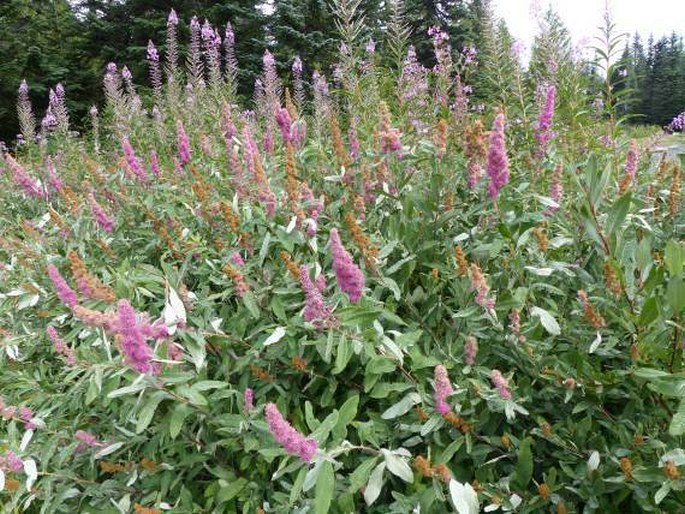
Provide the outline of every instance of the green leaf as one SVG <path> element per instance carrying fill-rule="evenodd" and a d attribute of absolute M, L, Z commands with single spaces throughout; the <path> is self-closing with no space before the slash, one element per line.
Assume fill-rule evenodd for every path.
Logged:
<path fill-rule="evenodd" d="M 685 400 L 681 400 L 678 410 L 674 415 L 671 421 L 669 428 L 669 434 L 675 437 L 685 435 Z"/>
<path fill-rule="evenodd" d="M 606 226 L 606 234 L 610 236 L 614 235 L 621 226 L 629 211 L 632 197 L 632 194 L 629 190 L 628 192 L 615 201 L 608 214 L 605 226 Z"/>
<path fill-rule="evenodd" d="M 311 436 L 317 440 L 322 447 L 325 443 L 330 433 L 333 428 L 337 423 L 339 418 L 339 414 L 337 410 L 332 411 L 318 427 L 312 432 Z"/>
<path fill-rule="evenodd" d="M 171 438 L 175 439 L 181 431 L 185 418 L 193 411 L 188 405 L 184 404 L 178 404 L 175 408 L 171 416 L 169 424 L 169 433 Z"/>
<path fill-rule="evenodd" d="M 221 488 L 218 493 L 217 497 L 218 503 L 223 503 L 227 502 L 231 500 L 238 495 L 243 488 L 249 483 L 245 478 L 240 478 Z"/>
<path fill-rule="evenodd" d="M 682 273 L 685 262 L 685 244 L 670 239 L 665 246 L 664 260 L 668 269 L 669 273 L 672 277 L 678 276 Z"/>
<path fill-rule="evenodd" d="M 381 415 L 382 419 L 393 419 L 405 414 L 415 405 L 421 402 L 421 398 L 419 394 L 415 392 L 410 392 L 401 400 L 389 408 Z"/>
<path fill-rule="evenodd" d="M 193 389 L 186 386 L 180 386 L 175 390 L 178 394 L 188 399 L 190 403 L 199 406 L 203 406 L 203 407 L 208 405 L 207 399 L 201 394 L 197 391 Z"/>
<path fill-rule="evenodd" d="M 228 387 L 229 384 L 227 382 L 212 380 L 203 380 L 205 381 L 200 381 L 192 385 L 191 388 L 196 391 L 204 391 L 214 389 L 222 389 Z"/>
<path fill-rule="evenodd" d="M 670 277 L 667 288 L 667 298 L 673 312 L 677 315 L 685 306 L 685 279 L 678 277 Z"/>
<path fill-rule="evenodd" d="M 260 310 L 253 292 L 248 290 L 242 297 L 243 303 L 248 310 L 251 316 L 255 319 L 260 319 Z"/>
<path fill-rule="evenodd" d="M 380 375 L 385 373 L 389 373 L 394 371 L 396 367 L 396 363 L 394 361 L 384 357 L 377 356 L 373 358 L 367 363 L 366 370 L 366 374 L 376 375 Z"/>
<path fill-rule="evenodd" d="M 334 480 L 335 480 L 333 467 L 330 461 L 323 462 L 321 470 L 317 479 L 315 490 L 314 511 L 317 514 L 328 514 L 334 491 Z"/>
<path fill-rule="evenodd" d="M 366 504 L 369 506 L 374 503 L 380 494 L 383 483 L 383 476 L 386 466 L 386 462 L 380 462 L 372 472 L 363 494 Z"/>
<path fill-rule="evenodd" d="M 336 356 L 335 363 L 334 367 L 332 371 L 333 375 L 338 374 L 343 371 L 346 367 L 353 353 L 352 350 L 351 343 L 347 341 L 347 340 L 343 333 L 340 338 L 338 343 L 336 346 Z"/>
<path fill-rule="evenodd" d="M 514 481 L 517 487 L 522 490 L 526 489 L 533 475 L 533 455 L 531 449 L 531 438 L 527 438 L 521 441 L 517 454 L 517 463 L 514 477 Z"/>
<path fill-rule="evenodd" d="M 355 394 L 346 400 L 340 408 L 339 411 L 338 420 L 333 430 L 335 440 L 336 439 L 341 439 L 345 437 L 346 431 L 346 427 L 355 419 L 359 402 L 359 395 Z"/>
<path fill-rule="evenodd" d="M 554 317 L 547 311 L 541 308 L 535 306 L 531 308 L 531 315 L 539 317 L 541 323 L 547 332 L 552 335 L 560 335 L 561 331 L 558 323 Z"/>
<path fill-rule="evenodd" d="M 363 461 L 349 476 L 349 486 L 348 491 L 352 493 L 356 493 L 367 481 L 377 461 L 377 457 L 373 457 Z"/>
<path fill-rule="evenodd" d="M 142 433 L 150 424 L 154 416 L 154 414 L 160 402 L 170 397 L 165 391 L 158 391 L 148 399 L 148 400 L 143 406 L 138 413 L 136 428 L 136 434 Z"/>
<path fill-rule="evenodd" d="M 656 320 L 659 316 L 659 308 L 657 300 L 655 297 L 649 297 L 645 302 L 643 306 L 638 320 L 638 324 L 643 327 L 647 327 Z"/>

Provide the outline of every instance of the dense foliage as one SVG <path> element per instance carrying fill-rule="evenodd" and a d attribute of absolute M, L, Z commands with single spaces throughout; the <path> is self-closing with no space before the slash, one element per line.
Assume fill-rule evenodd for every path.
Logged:
<path fill-rule="evenodd" d="M 486 54 L 507 63 L 514 78 L 507 89 L 493 75 L 487 84 L 498 102 L 475 104 L 479 83 L 470 81 L 477 54 L 451 51 L 449 35 L 433 26 L 426 35 L 435 65 L 425 68 L 410 45 L 398 71 L 383 49 L 369 44 L 355 4 L 336 3 L 336 22 L 345 46 L 335 57 L 337 87 L 311 62 L 279 76 L 273 54 L 264 52 L 254 104 L 239 103 L 235 57 L 241 36 L 220 45 L 214 25 L 191 23 L 187 55 L 147 47 L 134 66 L 148 66 L 150 95 L 144 95 L 126 67 L 109 62 L 103 81 L 105 109 L 89 111 L 90 131 L 80 139 L 71 133 L 67 91 L 57 88 L 50 94 L 49 119 L 38 125 L 27 86 L 21 86 L 18 115 L 25 142 L 1 158 L 0 308 L 3 372 L 0 376 L 0 495 L 5 512 L 191 513 L 210 512 L 459 512 L 676 512 L 685 501 L 684 393 L 685 229 L 681 197 L 682 159 L 672 152 L 650 154 L 660 137 L 650 134 L 631 140 L 622 131 L 611 55 L 619 45 L 607 20 L 604 97 L 589 96 L 584 63 L 559 47 L 557 62 L 526 77 L 503 30 L 491 33 Z M 167 49 L 175 49 L 182 18 L 165 16 Z M 563 37 L 552 22 L 539 41 L 542 49 Z M 400 15 L 386 52 L 405 45 Z"/>

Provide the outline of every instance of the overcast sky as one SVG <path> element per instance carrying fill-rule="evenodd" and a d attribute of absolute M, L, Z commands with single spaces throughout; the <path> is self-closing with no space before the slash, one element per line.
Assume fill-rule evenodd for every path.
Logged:
<path fill-rule="evenodd" d="M 537 29 L 534 12 L 536 2 L 543 12 L 549 4 L 558 12 L 566 25 L 570 30 L 575 44 L 586 38 L 590 41 L 597 33 L 596 27 L 602 23 L 605 0 L 494 0 L 497 15 L 505 20 L 510 31 L 514 37 L 523 41 L 529 49 Z M 685 0 L 608 0 L 618 30 L 631 33 L 638 32 L 646 39 L 651 32 L 657 37 L 669 34 L 675 30 L 681 33 L 685 32 Z"/>

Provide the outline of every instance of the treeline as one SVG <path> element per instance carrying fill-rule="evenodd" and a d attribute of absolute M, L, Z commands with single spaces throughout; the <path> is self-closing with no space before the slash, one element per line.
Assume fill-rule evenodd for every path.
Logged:
<path fill-rule="evenodd" d="M 253 96 L 265 49 L 271 50 L 282 73 L 291 69 L 297 55 L 302 60 L 304 81 L 316 71 L 340 81 L 338 62 L 345 51 L 340 22 L 353 12 L 357 13 L 345 30 L 361 31 L 354 38 L 370 42 L 366 51 L 373 51 L 373 42 L 387 46 L 379 55 L 386 67 L 399 73 L 407 61 L 407 50 L 414 46 L 417 63 L 428 68 L 436 65 L 430 37 L 425 36 L 432 25 L 447 33 L 454 63 L 469 59 L 478 61 L 468 81 L 473 90 L 473 103 L 500 101 L 520 74 L 519 46 L 510 35 L 504 22 L 496 20 L 489 0 L 389 0 L 277 0 L 268 4 L 260 0 L 233 0 L 229 3 L 206 0 L 165 1 L 159 0 L 55 0 L 40 2 L 29 0 L 3 0 L 0 9 L 0 141 L 13 141 L 19 130 L 16 113 L 17 89 L 24 78 L 28 84 L 30 98 L 37 113 L 46 111 L 49 90 L 59 83 L 65 87 L 72 128 L 83 129 L 91 104 L 101 105 L 103 72 L 108 61 L 127 66 L 141 94 L 148 86 L 147 42 L 151 39 L 162 54 L 167 51 L 164 39 L 170 8 L 174 8 L 180 21 L 178 27 L 179 41 L 189 41 L 189 21 L 197 15 L 199 24 L 209 20 L 218 37 L 225 41 L 227 25 L 235 35 L 235 53 L 238 63 L 238 93 L 245 98 Z M 627 113 L 644 114 L 643 122 L 664 124 L 685 107 L 685 62 L 682 40 L 675 36 L 655 42 L 651 40 L 645 49 L 637 38 L 624 57 L 630 62 L 628 79 L 621 77 L 618 86 L 634 88 Z M 564 91 L 564 67 L 574 67 L 571 37 L 559 18 L 551 11 L 540 16 L 541 37 L 536 38 L 526 79 L 534 82 L 554 79 Z M 586 72 L 591 76 L 597 72 L 589 65 Z M 366 49 L 349 49 L 355 53 Z"/>
<path fill-rule="evenodd" d="M 635 34 L 630 45 L 626 45 L 622 57 L 625 67 L 616 73 L 625 75 L 625 87 L 629 88 L 625 108 L 626 113 L 635 115 L 634 121 L 653 124 L 666 125 L 680 112 L 685 111 L 685 52 L 682 36 L 674 33 L 669 37 L 663 37 L 657 40 L 650 36 L 645 45 L 639 34 Z"/>

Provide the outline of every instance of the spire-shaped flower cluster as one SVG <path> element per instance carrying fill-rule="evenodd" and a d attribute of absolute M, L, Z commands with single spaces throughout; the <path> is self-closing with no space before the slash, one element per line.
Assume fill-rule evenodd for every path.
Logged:
<path fill-rule="evenodd" d="M 488 188 L 491 199 L 496 200 L 499 192 L 507 183 L 509 179 L 509 168 L 506 147 L 504 130 L 505 126 L 505 117 L 503 113 L 499 113 L 495 118 L 490 137 L 490 144 L 487 159 L 487 174 L 490 178 L 490 182 Z"/>
<path fill-rule="evenodd" d="M 32 178 L 20 164 L 9 154 L 5 154 L 4 158 L 12 173 L 12 177 L 14 181 L 24 192 L 28 196 L 40 199 L 48 197 L 40 182 Z"/>
<path fill-rule="evenodd" d="M 639 161 L 639 149 L 636 139 L 631 139 L 624 169 L 625 170 L 625 174 L 620 184 L 620 191 L 625 192 L 636 177 L 636 174 Z"/>
<path fill-rule="evenodd" d="M 475 360 L 477 355 L 478 347 L 476 338 L 473 335 L 467 336 L 464 349 L 464 359 L 467 365 L 472 366 L 475 364 Z"/>
<path fill-rule="evenodd" d="M 555 167 L 551 179 L 549 189 L 549 197 L 558 205 L 554 206 L 550 205 L 545 212 L 545 216 L 550 216 L 556 211 L 563 198 L 563 185 L 562 181 L 563 167 L 563 163 L 558 163 Z"/>
<path fill-rule="evenodd" d="M 501 398 L 505 400 L 510 400 L 512 397 L 511 390 L 510 392 L 508 381 L 502 374 L 499 370 L 495 369 L 491 370 L 490 378 L 492 383 Z"/>
<path fill-rule="evenodd" d="M 495 300 L 489 296 L 490 288 L 486 280 L 479 267 L 476 263 L 472 263 L 470 267 L 470 274 L 472 289 L 476 291 L 476 303 L 488 311 L 493 311 L 495 304 Z"/>
<path fill-rule="evenodd" d="M 36 122 L 29 95 L 29 88 L 26 80 L 22 80 L 18 92 L 17 107 L 20 129 L 25 143 L 30 143 L 33 139 L 35 130 Z"/>
<path fill-rule="evenodd" d="M 78 299 L 75 292 L 67 283 L 61 275 L 58 269 L 53 264 L 48 264 L 47 269 L 48 275 L 52 282 L 61 301 L 70 308 L 72 308 L 77 305 Z"/>
<path fill-rule="evenodd" d="M 283 446 L 287 453 L 298 457 L 306 463 L 310 462 L 318 448 L 317 440 L 311 438 L 307 438 L 288 423 L 279 411 L 277 407 L 274 403 L 268 403 L 265 408 L 266 419 L 271 433 L 276 441 Z"/>
<path fill-rule="evenodd" d="M 301 285 L 305 293 L 305 307 L 303 313 L 303 319 L 307 322 L 311 322 L 319 330 L 336 325 L 336 321 L 329 306 L 326 304 L 320 288 L 311 280 L 307 266 L 303 265 L 299 269 L 299 276 Z"/>
<path fill-rule="evenodd" d="M 181 120 L 178 120 L 176 125 L 177 133 L 177 141 L 180 165 L 184 166 L 190 161 L 191 157 L 191 152 L 189 139 L 187 135 L 183 124 Z"/>
<path fill-rule="evenodd" d="M 344 247 L 337 230 L 335 228 L 330 231 L 330 240 L 333 264 L 333 268 L 335 273 L 338 285 L 343 292 L 346 292 L 351 302 L 356 303 L 361 299 L 362 293 L 365 283 L 364 275 L 361 270 L 354 262 L 350 254 Z"/>
<path fill-rule="evenodd" d="M 60 337 L 56 330 L 54 326 L 48 326 L 47 330 L 46 330 L 48 337 L 53 344 L 56 352 L 64 357 L 68 365 L 73 366 L 76 361 L 75 355 L 73 349 L 69 347 L 67 343 Z"/>
<path fill-rule="evenodd" d="M 116 332 L 116 339 L 127 364 L 136 371 L 140 373 L 157 373 L 159 370 L 159 364 L 152 362 L 153 354 L 152 350 L 146 341 L 147 337 L 143 321 L 139 317 L 127 299 L 123 299 L 118 302 L 116 324 L 115 328 Z"/>
<path fill-rule="evenodd" d="M 549 143 L 555 134 L 552 130 L 552 126 L 554 113 L 556 88 L 554 84 L 549 84 L 546 89 L 545 104 L 539 115 L 537 123 L 535 127 L 535 136 L 538 143 L 538 147 L 535 155 L 539 158 L 544 157 L 547 151 Z"/>
<path fill-rule="evenodd" d="M 446 400 L 449 395 L 453 393 L 453 388 L 448 376 L 447 370 L 444 365 L 437 365 L 434 370 L 434 392 L 435 410 L 441 415 L 445 415 L 451 410 Z"/>
<path fill-rule="evenodd" d="M 93 192 L 88 192 L 88 200 L 91 208 L 91 212 L 98 225 L 107 233 L 111 233 L 114 228 L 114 221 L 107 213 L 104 209 L 97 201 Z"/>
<path fill-rule="evenodd" d="M 126 137 L 122 139 L 122 147 L 124 154 L 125 160 L 130 169 L 137 178 L 143 183 L 149 182 L 149 177 L 146 170 L 137 157 L 133 148 L 129 141 Z"/>

